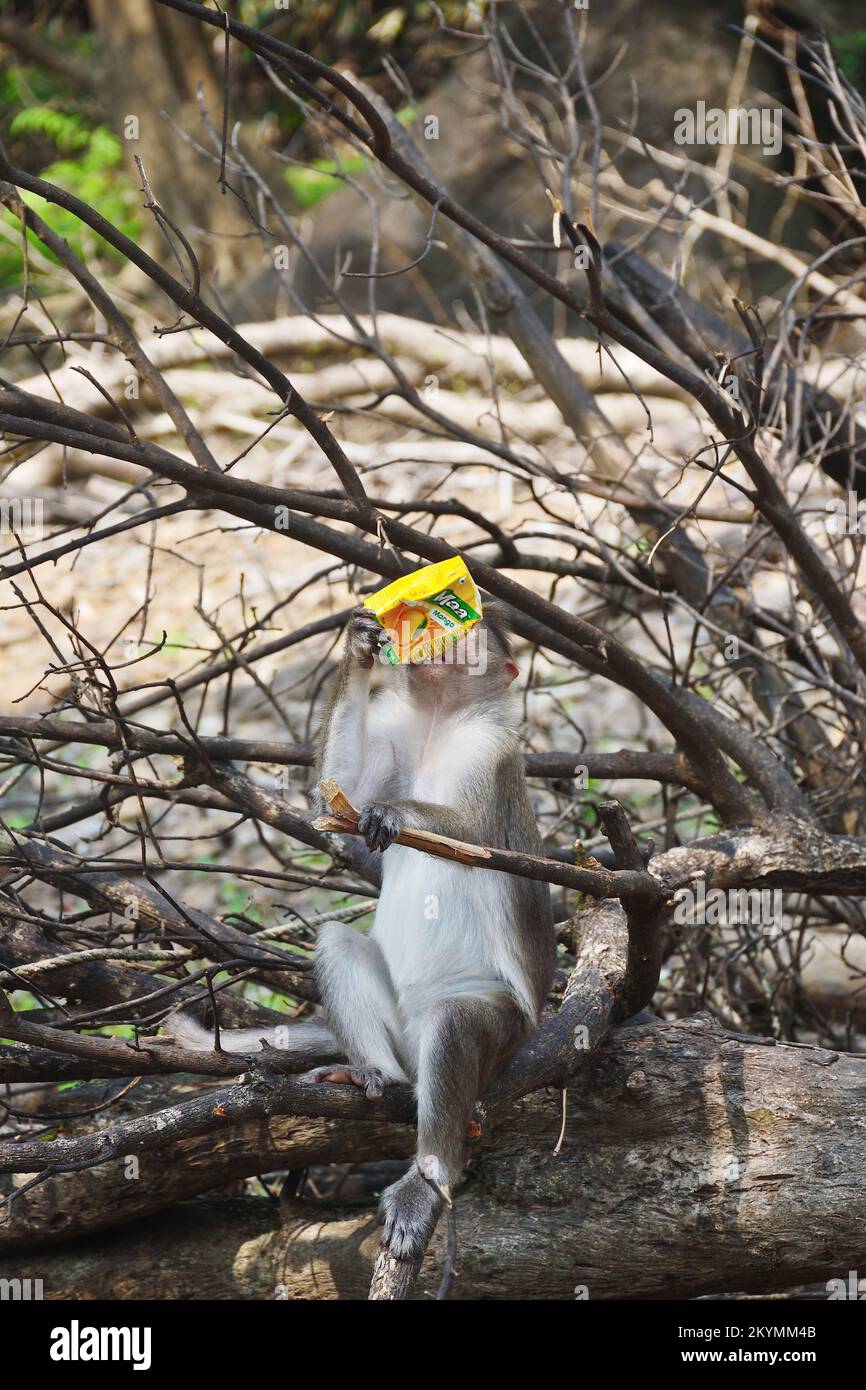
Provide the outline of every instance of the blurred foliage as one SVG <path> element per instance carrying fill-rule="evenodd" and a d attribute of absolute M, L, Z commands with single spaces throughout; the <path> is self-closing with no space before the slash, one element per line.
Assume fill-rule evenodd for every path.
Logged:
<path fill-rule="evenodd" d="M 131 238 L 138 237 L 142 226 L 141 199 L 133 181 L 123 169 L 122 147 L 93 95 L 78 90 L 62 75 L 19 59 L 11 48 L 0 58 L 0 133 L 15 162 L 88 201 Z M 231 12 L 243 22 L 268 31 L 332 64 L 351 60 L 352 69 L 392 95 L 394 90 L 382 67 L 383 55 L 391 56 L 417 91 L 425 91 L 441 74 L 443 46 L 435 10 L 427 0 L 396 6 L 379 0 L 295 0 L 287 9 L 275 9 L 273 0 L 236 0 Z M 41 38 L 63 51 L 93 60 L 98 49 L 97 35 L 90 31 L 88 9 L 83 0 L 43 0 L 35 6 L 0 0 L 0 14 L 34 24 Z M 244 49 L 235 49 L 235 79 L 242 86 L 245 118 L 256 126 L 258 137 L 281 150 L 303 125 L 302 112 L 287 101 L 274 106 L 273 89 L 255 58 Z M 286 168 L 285 181 L 299 208 L 310 208 L 340 186 L 342 177 L 362 171 L 364 159 L 350 154 L 339 163 L 318 157 L 301 133 L 297 165 Z M 116 260 L 116 253 L 70 215 L 29 194 L 25 199 L 84 260 Z M 20 225 L 9 213 L 0 214 L 0 290 L 19 286 L 24 276 Z M 476 26 L 467 0 L 444 0 L 440 12 L 445 23 L 460 28 Z M 47 255 L 42 248 L 31 262 L 31 280 L 43 273 Z"/>
<path fill-rule="evenodd" d="M 120 171 L 121 155 L 120 141 L 104 126 L 97 126 L 83 133 L 83 142 L 74 146 L 75 156 L 53 162 L 38 171 L 40 176 L 74 194 L 97 209 L 127 235 L 134 239 L 139 231 L 138 198 L 130 180 Z M 81 224 L 75 216 L 36 195 L 24 192 L 23 199 L 57 233 L 64 238 L 83 261 L 105 256 L 121 263 L 123 258 L 102 240 Z M 12 230 L 12 238 L 0 244 L 0 288 L 8 288 L 21 284 L 23 271 L 19 222 L 10 214 L 4 211 L 3 220 Z M 43 114 L 42 108 L 30 108 L 20 114 L 21 118 L 35 118 Z M 29 239 L 49 261 L 56 259 L 29 234 Z M 39 271 L 31 264 L 31 277 Z"/>
<path fill-rule="evenodd" d="M 839 64 L 848 80 L 862 93 L 866 93 L 866 27 L 846 34 L 833 35 L 831 41 L 839 60 Z"/>
<path fill-rule="evenodd" d="M 239 0 L 234 11 L 239 19 L 255 27 L 267 27 L 268 31 L 332 64 L 348 57 L 358 75 L 371 75 L 380 70 L 383 51 L 391 52 L 400 65 L 412 68 L 412 86 L 423 91 L 424 67 L 435 56 L 434 81 L 439 72 L 442 53 L 439 14 L 445 26 L 471 31 L 478 28 L 478 15 L 483 13 L 488 0 L 443 0 L 435 6 L 427 0 L 415 0 L 397 6 L 390 0 L 295 0 L 285 9 L 275 10 L 272 0 Z"/>
<path fill-rule="evenodd" d="M 285 172 L 285 178 L 300 208 L 309 208 L 340 188 L 344 179 L 361 172 L 367 167 L 369 162 L 363 155 L 351 155 L 344 158 L 338 163 L 331 159 L 312 159 L 307 164 L 288 167 Z M 410 124 L 417 114 L 414 107 L 407 107 L 395 114 L 397 120 L 404 124 Z"/>
<path fill-rule="evenodd" d="M 340 175 L 347 176 L 361 172 L 367 166 L 367 161 L 362 155 L 347 157 L 337 165 L 333 160 L 315 159 L 307 165 L 288 167 L 285 172 L 285 180 L 300 208 L 310 208 L 341 187 L 342 181 Z"/>
<path fill-rule="evenodd" d="M 476 32 L 487 0 L 410 0 L 396 5 L 389 0 L 293 0 L 284 8 L 275 8 L 274 0 L 234 0 L 231 11 L 237 18 L 366 79 L 392 102 L 397 92 L 384 64 L 390 60 L 420 98 L 439 80 L 450 55 L 465 52 L 466 46 L 446 31 Z M 41 175 L 92 204 L 129 236 L 138 237 L 142 227 L 141 200 L 132 178 L 124 171 L 121 142 L 111 129 L 97 93 L 78 91 L 69 77 L 22 60 L 8 47 L 0 59 L 0 136 L 8 145 L 14 162 Z M 321 147 L 306 137 L 302 112 L 289 101 L 274 102 L 272 86 L 255 57 L 242 48 L 234 49 L 233 80 L 240 89 L 233 100 L 260 140 L 298 161 L 286 167 L 285 181 L 298 208 L 310 208 L 341 186 L 341 180 L 364 169 L 363 158 L 348 153 L 339 163 L 320 157 Z M 99 54 L 98 36 L 91 31 L 87 0 L 0 0 L 0 14 L 31 25 L 42 40 L 62 51 L 92 62 Z M 26 199 L 83 259 L 114 261 L 115 253 L 68 214 L 34 197 Z M 0 289 L 21 285 L 22 249 L 18 223 L 7 213 L 0 218 Z M 866 27 L 831 36 L 845 73 L 859 90 L 866 91 Z M 31 268 L 36 275 L 50 258 L 41 251 Z"/>
<path fill-rule="evenodd" d="M 0 108 L 4 112 L 2 135 L 14 161 L 97 207 L 103 214 L 129 236 L 136 237 L 140 228 L 140 199 L 132 183 L 121 169 L 122 153 L 119 137 L 87 110 L 87 104 L 79 94 L 71 93 L 64 79 L 43 69 L 11 62 L 0 69 Z M 24 201 L 85 260 L 107 257 L 118 261 L 118 255 L 72 215 L 34 195 L 24 194 Z M 14 288 L 22 283 L 23 263 L 20 224 L 10 213 L 4 211 L 0 257 L 0 289 Z M 92 46 L 90 35 L 83 35 L 69 45 L 86 56 Z M 54 260 L 32 236 L 31 244 L 39 247 L 40 259 Z M 31 263 L 31 278 L 39 273 L 39 265 Z"/>

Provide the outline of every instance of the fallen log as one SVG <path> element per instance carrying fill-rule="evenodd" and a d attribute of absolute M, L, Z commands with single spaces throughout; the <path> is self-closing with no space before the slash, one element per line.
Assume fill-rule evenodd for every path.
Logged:
<path fill-rule="evenodd" d="M 861 1181 L 862 1129 L 866 1112 L 866 1061 L 849 1055 L 731 1035 L 704 1014 L 683 1021 L 618 1028 L 569 1088 L 564 1143 L 556 1153 L 561 1098 L 556 1093 L 528 1095 L 499 1116 L 457 1201 L 458 1273 L 451 1296 L 460 1299 L 676 1298 L 731 1291 L 772 1291 L 829 1279 L 866 1265 L 866 1191 Z M 281 1205 L 251 1198 L 188 1203 L 163 1216 L 49 1250 L 20 1245 L 0 1259 L 0 1278 L 43 1278 L 46 1298 L 347 1299 L 366 1297 L 378 1240 L 375 1213 L 306 1199 Z M 267 1171 L 277 1158 L 267 1133 L 246 1129 L 211 1153 L 201 1140 L 194 1147 L 201 1182 L 212 1185 L 245 1168 Z M 416 1296 L 432 1298 L 440 1275 L 445 1231 L 439 1230 L 422 1265 Z M 162 1167 L 170 1167 L 190 1147 L 186 1141 L 163 1151 Z M 397 1126 L 375 1126 L 379 1155 Z M 89 1174 L 72 1174 L 67 1179 L 66 1203 Z M 286 1147 L 280 1161 L 295 1162 L 300 1150 Z M 351 1134 L 365 1136 L 369 1127 L 355 1124 Z"/>

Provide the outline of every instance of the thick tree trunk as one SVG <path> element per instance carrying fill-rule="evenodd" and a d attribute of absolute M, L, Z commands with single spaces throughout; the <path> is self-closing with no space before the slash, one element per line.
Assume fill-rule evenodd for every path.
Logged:
<path fill-rule="evenodd" d="M 183 1200 L 256 1174 L 323 1164 L 409 1157 L 414 1149 L 414 1126 L 376 1118 L 375 1108 L 368 1122 L 275 1115 L 223 1126 L 140 1155 L 119 1156 L 94 1167 L 55 1176 L 14 1198 L 10 1219 L 0 1223 L 0 1255 L 111 1228 L 134 1219 L 158 1213 Z M 147 1077 L 110 1110 L 112 1121 L 152 1112 L 202 1093 L 202 1085 Z M 92 1116 L 64 1126 L 64 1133 L 89 1133 L 95 1128 Z M 25 1184 L 29 1175 L 0 1177 L 0 1194 Z M 91 1086 L 81 1098 L 81 1108 L 102 1098 L 102 1087 Z M 115 1089 L 124 1082 L 102 1083 Z"/>
<path fill-rule="evenodd" d="M 212 128 L 219 133 L 223 115 L 223 91 L 216 67 L 212 36 L 192 20 L 153 5 L 150 0 L 88 0 L 105 76 L 103 93 L 111 126 L 122 139 L 127 172 L 139 184 L 134 155 L 140 156 L 156 199 L 192 242 L 203 270 L 216 270 L 224 283 L 230 283 L 241 267 L 248 265 L 250 224 L 236 200 L 218 187 L 219 164 L 184 147 L 178 129 L 200 144 L 212 157 L 216 152 L 203 120 L 198 98 L 199 91 Z M 171 256 L 153 224 L 146 227 L 147 236 L 171 263 Z"/>
<path fill-rule="evenodd" d="M 861 1181 L 862 1132 L 866 1110 L 866 1062 L 851 1056 L 733 1036 L 702 1014 L 686 1021 L 619 1028 L 569 1090 L 567 1127 L 561 1152 L 556 1153 L 561 1097 L 555 1092 L 532 1094 L 501 1112 L 458 1199 L 459 1275 L 451 1297 L 472 1298 L 674 1297 L 737 1290 L 772 1290 L 827 1279 L 866 1265 L 866 1192 Z M 279 1208 L 263 1201 L 197 1202 L 101 1236 L 37 1252 L 33 1244 L 157 1211 L 176 1199 L 251 1173 L 338 1159 L 409 1155 L 413 1138 L 410 1126 L 393 1122 L 273 1119 L 267 1125 L 239 1125 L 219 1139 L 184 1140 L 143 1161 L 139 1180 L 124 1178 L 121 1163 L 48 1181 L 16 1201 L 11 1225 L 4 1227 L 0 1278 L 43 1277 L 46 1296 L 135 1298 L 365 1298 L 378 1240 L 374 1214 L 308 1201 Z M 424 1262 L 417 1296 L 431 1297 L 441 1271 L 444 1231 L 440 1229 Z"/>

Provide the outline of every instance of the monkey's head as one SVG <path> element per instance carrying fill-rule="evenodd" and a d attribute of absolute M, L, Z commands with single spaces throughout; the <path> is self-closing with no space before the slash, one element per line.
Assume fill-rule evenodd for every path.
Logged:
<path fill-rule="evenodd" d="M 493 602 L 485 602 L 483 619 L 439 656 L 428 661 L 414 662 L 404 668 L 410 692 L 420 698 L 433 693 L 457 704 L 474 703 L 505 692 L 519 673 L 513 657 L 504 611 Z"/>

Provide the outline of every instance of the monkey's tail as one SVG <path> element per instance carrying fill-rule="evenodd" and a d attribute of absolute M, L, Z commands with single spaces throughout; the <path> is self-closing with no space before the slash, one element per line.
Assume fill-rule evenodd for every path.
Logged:
<path fill-rule="evenodd" d="M 339 1059 L 341 1054 L 335 1039 L 323 1018 L 315 1018 L 302 1022 L 289 1021 L 271 1028 L 220 1029 L 220 1045 L 223 1051 L 235 1054 L 255 1053 L 262 1050 L 264 1044 L 281 1051 L 289 1053 L 293 1064 L 297 1062 L 298 1070 L 317 1064 Z M 205 1027 L 189 1014 L 177 1013 L 163 1024 L 163 1034 L 180 1046 L 193 1051 L 212 1051 L 214 1047 L 214 1032 L 212 1027 Z"/>

